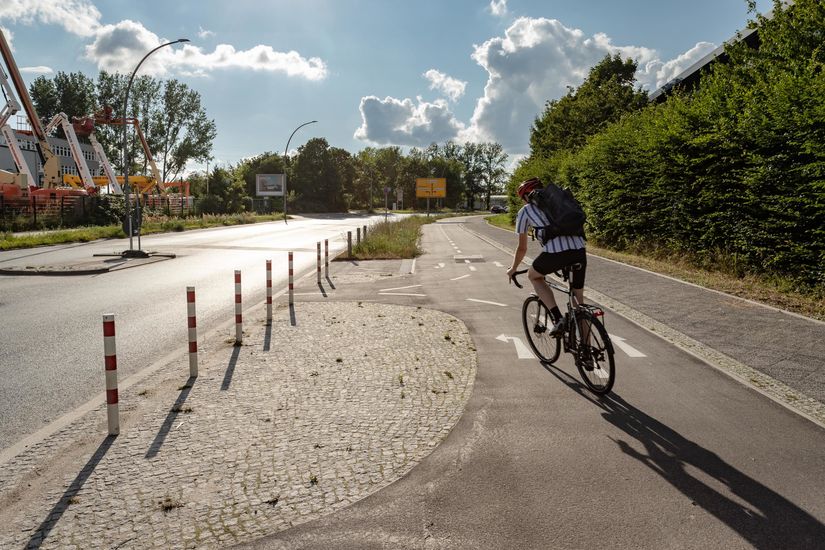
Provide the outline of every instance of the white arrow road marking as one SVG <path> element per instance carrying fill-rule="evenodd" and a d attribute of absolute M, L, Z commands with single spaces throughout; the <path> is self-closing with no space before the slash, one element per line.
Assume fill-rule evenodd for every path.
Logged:
<path fill-rule="evenodd" d="M 449 280 L 454 281 L 455 281 L 470 277 L 472 275 L 468 274 L 467 274 L 460 276 Z"/>
<path fill-rule="evenodd" d="M 385 292 L 389 291 L 402 290 L 412 288 L 420 287 L 423 285 L 419 284 L 415 284 L 417 285 L 412 285 L 401 287 L 392 288 L 380 289 L 379 292 Z"/>
<path fill-rule="evenodd" d="M 468 298 L 465 300 L 469 301 L 478 302 L 476 303 L 481 303 L 503 307 L 507 307 L 507 305 L 505 304 L 489 301 L 482 300 L 476 299 Z"/>
<path fill-rule="evenodd" d="M 477 271 L 477 268 L 475 266 L 469 265 L 468 268 L 469 270 L 475 272 L 473 271 Z"/>
<path fill-rule="evenodd" d="M 497 261 L 493 263 L 496 267 L 501 268 L 505 267 L 504 265 Z"/>
<path fill-rule="evenodd" d="M 629 345 L 630 344 L 625 343 L 625 339 L 621 337 L 614 334 L 610 334 L 611 341 L 615 343 L 620 349 L 630 357 L 646 357 L 646 354 L 643 353 Z"/>
<path fill-rule="evenodd" d="M 439 265 L 435 266 L 435 270 L 436 269 L 444 268 L 445 267 L 445 263 L 439 263 L 437 264 Z"/>
<path fill-rule="evenodd" d="M 520 338 L 516 337 L 512 337 L 502 334 L 496 337 L 497 340 L 504 342 L 512 341 L 515 346 L 518 358 L 519 359 L 535 359 L 536 357 L 532 352 Z"/>

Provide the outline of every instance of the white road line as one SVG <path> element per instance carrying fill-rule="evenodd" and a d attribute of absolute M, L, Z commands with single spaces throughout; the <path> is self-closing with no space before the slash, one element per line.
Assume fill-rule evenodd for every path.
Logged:
<path fill-rule="evenodd" d="M 422 297 L 426 297 L 427 295 L 426 294 L 406 293 L 383 292 L 378 294 L 378 295 L 383 296 L 405 296 Z"/>
<path fill-rule="evenodd" d="M 415 284 L 417 285 L 412 285 L 401 287 L 391 288 L 381 289 L 380 288 L 378 292 L 384 292 L 398 290 L 402 290 L 412 288 L 420 287 L 423 285 L 421 284 Z"/>
<path fill-rule="evenodd" d="M 629 345 L 630 344 L 625 343 L 625 339 L 621 337 L 611 333 L 610 337 L 611 341 L 615 343 L 622 351 L 630 357 L 646 357 L 646 354 L 643 353 Z"/>
<path fill-rule="evenodd" d="M 470 277 L 472 275 L 468 274 L 467 274 L 460 276 L 449 280 L 454 281 L 455 281 Z"/>
<path fill-rule="evenodd" d="M 520 338 L 516 337 L 512 337 L 502 334 L 498 336 L 495 339 L 504 342 L 512 341 L 514 344 L 516 349 L 517 355 L 519 359 L 535 359 L 536 357 L 532 352 L 524 343 Z"/>
<path fill-rule="evenodd" d="M 460 249 L 456 248 L 455 247 L 455 251 L 460 254 L 462 253 Z"/>
<path fill-rule="evenodd" d="M 475 266 L 469 265 L 468 267 L 470 271 L 477 271 L 477 268 Z"/>
<path fill-rule="evenodd" d="M 475 302 L 498 306 L 503 307 L 509 307 L 505 304 L 495 302 L 476 299 L 471 298 L 467 298 L 466 300 Z"/>
<path fill-rule="evenodd" d="M 494 264 L 496 267 L 501 268 L 505 267 L 504 265 L 497 261 L 495 261 Z"/>
<path fill-rule="evenodd" d="M 437 267 L 436 265 L 435 268 L 436 269 L 440 269 L 445 267 L 445 263 L 438 263 Z"/>

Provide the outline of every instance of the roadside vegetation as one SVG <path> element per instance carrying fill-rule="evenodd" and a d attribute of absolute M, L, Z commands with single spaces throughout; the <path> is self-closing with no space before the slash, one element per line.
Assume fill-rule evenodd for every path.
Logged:
<path fill-rule="evenodd" d="M 87 242 L 99 239 L 120 238 L 127 237 L 119 225 L 106 225 L 59 230 L 54 230 L 14 236 L 11 232 L 3 233 L 0 237 L 0 250 L 7 250 L 79 242 Z M 283 214 L 265 215 L 246 213 L 227 215 L 205 215 L 198 217 L 180 218 L 161 216 L 148 216 L 142 224 L 141 235 L 169 232 L 178 232 L 187 230 L 213 227 L 239 225 L 283 219 Z"/>
<path fill-rule="evenodd" d="M 763 274 L 752 274 L 741 276 L 735 268 L 722 263 L 707 264 L 703 266 L 701 261 L 663 249 L 634 252 L 619 252 L 600 245 L 598 241 L 589 240 L 587 246 L 588 252 L 601 257 L 614 260 L 715 290 L 800 314 L 809 317 L 825 321 L 825 294 L 815 292 L 790 280 Z M 503 229 L 514 231 L 514 225 L 507 214 L 486 217 L 489 223 Z"/>
<path fill-rule="evenodd" d="M 361 240 L 360 244 L 353 246 L 353 254 L 351 258 L 340 257 L 342 259 L 368 260 L 379 259 L 406 259 L 418 257 L 422 252 L 420 246 L 421 226 L 436 221 L 440 217 L 411 216 L 397 220 L 381 222 L 370 227 L 365 238 Z"/>

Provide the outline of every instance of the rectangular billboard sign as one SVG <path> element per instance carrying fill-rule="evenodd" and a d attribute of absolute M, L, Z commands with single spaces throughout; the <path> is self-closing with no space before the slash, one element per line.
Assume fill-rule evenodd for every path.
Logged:
<path fill-rule="evenodd" d="M 285 174 L 256 174 L 256 194 L 259 196 L 283 196 L 285 187 Z"/>
<path fill-rule="evenodd" d="M 446 178 L 416 178 L 416 198 L 442 198 L 446 197 Z"/>

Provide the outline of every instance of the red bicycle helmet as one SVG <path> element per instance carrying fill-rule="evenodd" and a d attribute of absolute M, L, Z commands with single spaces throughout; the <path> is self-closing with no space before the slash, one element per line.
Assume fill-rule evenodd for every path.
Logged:
<path fill-rule="evenodd" d="M 518 196 L 523 200 L 527 202 L 529 194 L 535 190 L 543 187 L 542 183 L 539 178 L 536 177 L 523 181 L 520 185 L 517 190 Z"/>

